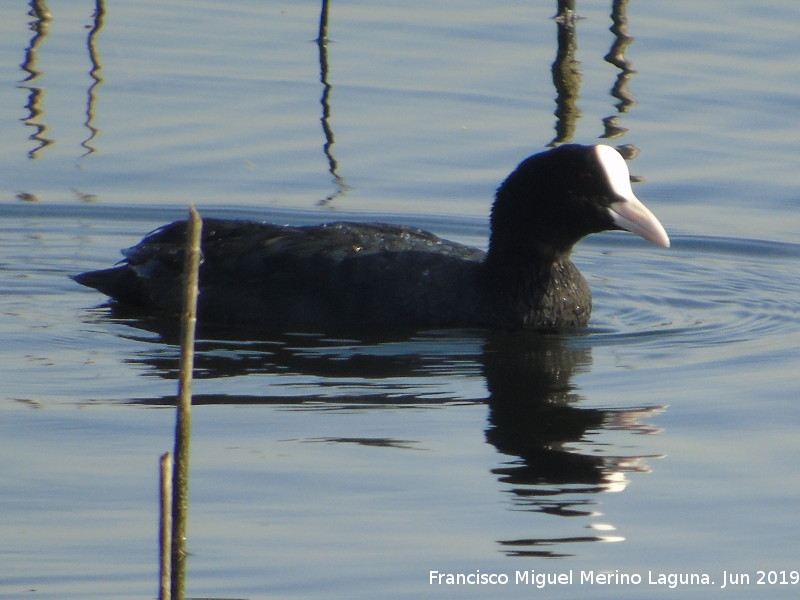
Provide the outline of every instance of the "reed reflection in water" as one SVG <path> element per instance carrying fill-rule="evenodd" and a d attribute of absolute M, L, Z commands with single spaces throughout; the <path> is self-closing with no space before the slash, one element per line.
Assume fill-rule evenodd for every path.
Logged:
<path fill-rule="evenodd" d="M 553 146 L 573 141 L 581 114 L 579 103 L 581 80 L 580 64 L 577 59 L 579 26 L 581 22 L 575 0 L 558 0 L 555 21 L 557 32 L 557 53 L 551 68 L 556 95 L 555 126 L 556 136 L 545 145 Z M 58 141 L 49 134 L 46 106 L 46 74 L 39 69 L 39 55 L 46 46 L 46 40 L 54 18 L 49 12 L 46 0 L 31 0 L 29 14 L 33 18 L 28 24 L 33 33 L 24 52 L 24 59 L 20 66 L 24 74 L 18 85 L 29 92 L 25 108 L 27 112 L 20 120 L 35 131 L 28 137 L 36 144 L 26 153 L 31 160 L 41 157 L 48 147 Z M 335 136 L 333 117 L 335 110 L 333 99 L 335 87 L 330 78 L 329 32 L 332 22 L 331 0 L 321 0 L 317 37 L 319 77 L 322 90 L 319 100 L 321 108 L 322 148 L 333 188 L 327 196 L 317 202 L 318 206 L 327 206 L 347 193 L 350 188 L 342 174 L 342 166 L 334 154 Z M 627 9 L 630 0 L 613 0 L 611 13 L 613 42 L 604 60 L 620 70 L 610 90 L 610 96 L 617 99 L 617 114 L 603 118 L 603 132 L 598 138 L 615 139 L 622 137 L 628 131 L 618 120 L 637 103 L 628 89 L 629 82 L 636 72 L 624 53 L 633 40 L 628 30 Z M 99 152 L 96 142 L 102 131 L 96 122 L 97 106 L 100 101 L 99 91 L 104 82 L 99 40 L 105 24 L 107 13 L 104 0 L 95 0 L 85 43 L 88 63 L 85 112 L 81 122 L 88 135 L 79 142 L 83 158 Z M 618 148 L 629 160 L 639 151 L 633 146 L 625 145 Z"/>

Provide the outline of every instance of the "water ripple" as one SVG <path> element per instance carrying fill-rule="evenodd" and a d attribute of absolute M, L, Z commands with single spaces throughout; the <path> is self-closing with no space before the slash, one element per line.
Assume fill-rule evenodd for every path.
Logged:
<path fill-rule="evenodd" d="M 749 348 L 789 344 L 789 338 L 800 330 L 800 287 L 796 275 L 800 258 L 800 245 L 770 241 L 696 236 L 676 236 L 672 250 L 653 253 L 649 248 L 635 247 L 631 240 L 621 236 L 610 236 L 612 250 L 589 257 L 589 264 L 582 260 L 582 267 L 590 277 L 595 297 L 595 309 L 591 339 L 593 343 L 612 344 L 649 341 L 686 347 L 709 347 L 747 342 Z M 624 246 L 624 252 L 615 250 Z"/>

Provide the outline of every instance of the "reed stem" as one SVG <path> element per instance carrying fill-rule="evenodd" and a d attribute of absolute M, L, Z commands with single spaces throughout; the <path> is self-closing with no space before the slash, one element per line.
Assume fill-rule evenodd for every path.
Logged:
<path fill-rule="evenodd" d="M 175 467 L 173 472 L 172 521 L 172 558 L 171 565 L 172 577 L 171 588 L 172 600 L 183 600 L 185 591 L 186 536 L 188 509 L 189 454 L 191 423 L 192 383 L 199 274 L 202 221 L 196 209 L 192 206 L 189 211 L 189 218 L 187 222 L 187 236 L 184 265 L 184 291 L 181 324 L 181 350 L 174 452 Z"/>
<path fill-rule="evenodd" d="M 171 600 L 171 569 L 172 523 L 172 486 L 173 462 L 171 453 L 167 452 L 160 457 L 160 517 L 159 540 L 159 567 L 160 573 L 159 600 Z"/>

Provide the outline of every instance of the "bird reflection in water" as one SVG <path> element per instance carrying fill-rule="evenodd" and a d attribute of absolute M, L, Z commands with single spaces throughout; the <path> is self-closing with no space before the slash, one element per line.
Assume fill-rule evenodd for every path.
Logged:
<path fill-rule="evenodd" d="M 643 422 L 663 410 L 664 406 L 588 407 L 592 395 L 574 384 L 574 377 L 592 370 L 591 334 L 543 334 L 532 332 L 438 331 L 369 339 L 338 339 L 321 335 L 285 335 L 263 340 L 243 340 L 219 330 L 205 328 L 198 337 L 196 361 L 198 379 L 248 378 L 247 391 L 253 391 L 252 378 L 263 379 L 262 394 L 237 394 L 233 382 L 224 394 L 196 394 L 194 404 L 256 404 L 289 405 L 306 410 L 377 410 L 402 406 L 441 407 L 468 402 L 488 404 L 485 440 L 506 457 L 491 471 L 511 499 L 511 510 L 590 520 L 590 535 L 516 538 L 498 541 L 504 553 L 516 556 L 569 556 L 565 548 L 575 543 L 621 540 L 610 524 L 597 522 L 599 494 L 625 490 L 629 474 L 649 472 L 648 460 L 658 455 L 631 453 L 630 434 L 651 434 L 659 431 Z M 117 306 L 101 317 L 157 333 L 156 337 L 134 334 L 129 337 L 152 342 L 130 359 L 164 378 L 175 378 L 178 366 L 177 329 L 172 325 L 149 317 L 138 319 Z M 430 442 L 407 434 L 403 439 L 358 437 L 330 437 L 301 440 L 307 442 L 377 446 L 399 450 L 421 450 Z M 489 396 L 465 399 L 463 382 L 482 378 Z M 174 405 L 173 396 L 134 399 L 130 402 L 152 405 Z M 612 440 L 620 431 L 625 434 L 624 446 Z M 307 394 L 298 393 L 298 381 L 306 381 Z"/>
<path fill-rule="evenodd" d="M 551 335 L 522 334 L 492 336 L 487 343 L 483 358 L 489 395 L 488 402 L 490 409 L 485 439 L 502 453 L 512 458 L 493 470 L 512 495 L 515 509 L 564 516 L 594 516 L 597 493 L 622 491 L 628 484 L 627 474 L 631 472 L 649 472 L 646 459 L 654 456 L 606 454 L 590 439 L 605 430 L 622 430 L 639 433 L 657 433 L 655 429 L 640 422 L 665 408 L 648 406 L 619 409 L 586 408 L 585 400 L 571 381 L 576 373 L 589 371 L 591 367 L 591 347 L 574 342 L 580 339 Z M 614 541 L 622 538 L 601 534 L 581 537 L 506 540 L 501 543 L 511 555 L 562 556 L 546 547 L 568 543 L 594 541 Z M 614 529 L 609 526 L 601 526 L 597 529 Z"/>

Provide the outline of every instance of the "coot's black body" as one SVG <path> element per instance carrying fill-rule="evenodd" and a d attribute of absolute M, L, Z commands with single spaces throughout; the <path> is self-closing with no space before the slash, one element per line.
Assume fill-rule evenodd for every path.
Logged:
<path fill-rule="evenodd" d="M 568 257 L 573 246 L 584 235 L 610 229 L 628 229 L 662 246 L 670 244 L 662 226 L 631 192 L 627 168 L 621 156 L 611 147 L 567 145 L 533 156 L 522 163 L 498 189 L 491 217 L 491 235 L 488 254 L 417 229 L 384 224 L 335 223 L 304 227 L 281 226 L 247 221 L 204 219 L 202 243 L 203 260 L 200 276 L 199 319 L 204 323 L 284 331 L 329 331 L 461 327 L 560 329 L 587 325 L 591 311 L 591 295 L 588 284 Z M 116 267 L 77 275 L 74 280 L 105 293 L 117 302 L 160 313 L 179 313 L 186 223 L 181 221 L 163 227 L 145 237 L 140 244 L 123 252 L 125 259 Z"/>

